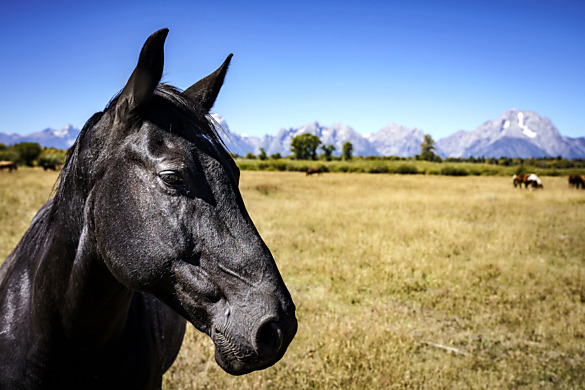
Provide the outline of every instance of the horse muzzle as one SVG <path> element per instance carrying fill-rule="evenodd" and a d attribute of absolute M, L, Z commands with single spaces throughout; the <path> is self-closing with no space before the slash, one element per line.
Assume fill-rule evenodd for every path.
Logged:
<path fill-rule="evenodd" d="M 283 356 L 296 333 L 298 325 L 293 308 L 292 313 L 280 315 L 271 315 L 265 316 L 252 327 L 244 326 L 243 329 L 252 329 L 248 334 L 239 334 L 240 327 L 230 320 L 226 327 L 213 327 L 211 337 L 216 347 L 215 356 L 217 363 L 227 372 L 233 375 L 242 375 L 257 370 L 268 368 L 280 360 Z"/>

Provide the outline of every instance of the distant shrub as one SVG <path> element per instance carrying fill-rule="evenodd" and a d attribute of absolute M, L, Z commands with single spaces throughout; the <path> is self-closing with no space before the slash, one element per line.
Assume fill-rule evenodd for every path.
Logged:
<path fill-rule="evenodd" d="M 334 167 L 334 171 L 337 172 L 347 173 L 349 171 L 349 167 L 351 167 L 347 164 L 336 164 Z"/>
<path fill-rule="evenodd" d="M 27 142 L 24 142 L 14 145 L 14 149 L 19 155 L 19 162 L 24 164 L 28 166 L 33 166 L 34 161 L 39 157 L 42 151 L 41 146 L 37 143 Z"/>
<path fill-rule="evenodd" d="M 63 153 L 59 153 L 53 152 L 43 151 L 39 157 L 38 160 L 38 164 L 42 166 L 42 165 L 46 164 L 54 166 L 58 166 L 64 163 L 65 161 L 65 154 Z"/>
<path fill-rule="evenodd" d="M 396 168 L 395 172 L 398 174 L 418 174 L 419 172 L 416 166 L 411 164 L 401 164 Z"/>
<path fill-rule="evenodd" d="M 303 163 L 290 162 L 286 164 L 286 171 L 301 172 L 306 172 L 306 171 L 309 167 L 310 166 Z"/>
<path fill-rule="evenodd" d="M 387 165 L 381 162 L 379 162 L 369 163 L 365 170 L 368 173 L 388 173 L 389 169 Z"/>
<path fill-rule="evenodd" d="M 257 170 L 257 165 L 253 163 L 245 161 L 239 160 L 237 163 L 238 166 L 240 170 L 250 170 L 254 171 Z"/>
<path fill-rule="evenodd" d="M 500 174 L 500 171 L 496 169 L 483 169 L 481 173 L 482 175 L 491 176 L 495 176 Z"/>
<path fill-rule="evenodd" d="M 6 150 L 0 151 L 0 161 L 10 161 L 15 162 L 15 163 L 19 161 L 20 155 L 15 151 L 11 149 L 10 150 Z"/>
<path fill-rule="evenodd" d="M 270 168 L 270 170 L 279 171 L 285 171 L 287 166 L 286 162 L 282 160 L 278 159 L 279 160 L 275 160 L 271 161 Z"/>
<path fill-rule="evenodd" d="M 446 166 L 441 169 L 441 175 L 452 176 L 465 176 L 469 175 L 469 172 L 464 168 L 457 167 L 451 166 Z"/>

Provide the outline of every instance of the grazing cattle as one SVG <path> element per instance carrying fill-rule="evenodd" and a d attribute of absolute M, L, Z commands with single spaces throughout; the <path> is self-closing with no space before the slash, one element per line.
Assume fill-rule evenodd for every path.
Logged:
<path fill-rule="evenodd" d="M 10 174 L 13 170 L 17 170 L 17 165 L 11 161 L 0 161 L 0 170 L 8 170 Z"/>
<path fill-rule="evenodd" d="M 543 185 L 541 180 L 538 176 L 534 174 L 530 174 L 526 179 L 526 188 L 530 187 L 532 189 L 543 189 Z"/>
<path fill-rule="evenodd" d="M 513 177 L 513 184 L 515 188 L 520 187 L 520 189 L 523 183 L 525 188 L 538 189 L 543 189 L 542 181 L 537 175 L 533 174 L 514 174 Z"/>
<path fill-rule="evenodd" d="M 271 254 L 248 215 L 238 187 L 239 170 L 207 116 L 224 81 L 231 55 L 216 71 L 183 91 L 161 83 L 164 43 L 168 32 L 166 28 L 151 35 L 142 48 L 138 63 L 124 88 L 103 111 L 92 115 L 69 152 L 53 198 L 40 209 L 24 236 L 0 268 L 0 389 L 160 389 L 164 372 L 171 366 L 180 349 L 187 320 L 214 341 L 216 362 L 228 373 L 238 375 L 269 367 L 282 358 L 297 329 L 294 304 Z"/>
<path fill-rule="evenodd" d="M 526 185 L 526 179 L 528 176 L 529 175 L 520 174 L 517 174 L 513 175 L 513 184 L 515 188 L 523 186 L 522 185 L 522 184 Z"/>
<path fill-rule="evenodd" d="M 57 170 L 57 165 L 53 162 L 44 162 L 42 165 L 42 166 L 45 171 L 50 170 L 58 171 Z"/>
<path fill-rule="evenodd" d="M 315 174 L 322 174 L 322 170 L 319 168 L 308 168 L 306 172 L 306 176 L 309 176 Z"/>
<path fill-rule="evenodd" d="M 585 176 L 575 175 L 569 175 L 568 180 L 569 186 L 578 189 L 580 188 L 585 189 Z"/>

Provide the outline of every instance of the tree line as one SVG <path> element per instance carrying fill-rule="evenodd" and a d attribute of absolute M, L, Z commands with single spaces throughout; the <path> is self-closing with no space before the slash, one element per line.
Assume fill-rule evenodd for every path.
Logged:
<path fill-rule="evenodd" d="M 337 160 L 348 161 L 357 159 L 362 160 L 410 160 L 453 163 L 476 163 L 510 167 L 530 166 L 545 169 L 556 169 L 585 168 L 585 160 L 581 159 L 568 160 L 560 156 L 539 158 L 483 157 L 449 157 L 444 159 L 435 154 L 435 142 L 430 135 L 425 135 L 420 147 L 420 154 L 410 157 L 388 156 L 371 156 L 357 157 L 353 156 L 353 144 L 348 141 L 343 144 L 340 156 L 334 156 L 333 153 L 336 149 L 334 145 L 323 144 L 318 136 L 306 133 L 293 137 L 290 147 L 291 155 L 286 157 L 295 160 L 321 160 L 330 161 Z M 67 151 L 59 149 L 41 146 L 37 143 L 29 142 L 24 142 L 9 146 L 0 143 L 0 161 L 11 161 L 21 166 L 41 166 L 46 163 L 57 166 L 63 164 L 66 158 Z M 258 154 L 248 153 L 243 157 L 247 159 L 276 160 L 284 158 L 279 152 L 268 156 L 263 147 Z"/>
<path fill-rule="evenodd" d="M 531 158 L 505 157 L 496 158 L 492 157 L 448 157 L 444 159 L 435 153 L 435 142 L 431 135 L 426 134 L 420 146 L 420 153 L 411 157 L 387 156 L 371 156 L 357 157 L 361 160 L 410 160 L 436 162 L 456 163 L 460 162 L 485 164 L 509 167 L 531 166 L 546 169 L 551 168 L 556 169 L 585 168 L 585 160 L 581 159 L 568 160 L 560 156 L 556 157 Z M 332 155 L 335 150 L 335 145 L 323 144 L 318 136 L 306 133 L 293 137 L 290 147 L 291 154 L 289 158 L 295 160 L 323 160 L 327 161 L 338 160 L 348 161 L 354 159 L 353 152 L 353 146 L 351 142 L 344 142 L 339 158 Z M 260 152 L 257 156 L 252 153 L 247 153 L 244 157 L 248 159 L 258 159 L 262 160 L 283 158 L 280 153 L 268 156 L 263 148 L 260 148 Z"/>
<path fill-rule="evenodd" d="M 40 144 L 32 142 L 23 142 L 9 146 L 0 143 L 0 161 L 10 161 L 21 166 L 41 166 L 46 163 L 56 166 L 63 164 L 66 158 L 66 151 L 54 148 L 40 146 Z"/>

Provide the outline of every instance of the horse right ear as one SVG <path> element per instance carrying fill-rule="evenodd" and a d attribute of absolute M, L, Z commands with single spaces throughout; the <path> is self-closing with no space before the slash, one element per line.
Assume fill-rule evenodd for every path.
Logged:
<path fill-rule="evenodd" d="M 116 107 L 116 117 L 118 118 L 123 116 L 130 111 L 138 109 L 145 106 L 149 101 L 161 79 L 164 65 L 164 44 L 169 30 L 165 28 L 158 31 L 151 35 L 146 41 L 141 51 L 137 65 L 120 95 Z"/>
<path fill-rule="evenodd" d="M 217 70 L 196 83 L 182 93 L 187 96 L 196 103 L 202 107 L 204 112 L 207 113 L 211 110 L 222 86 L 233 54 L 229 54 L 225 61 Z"/>

